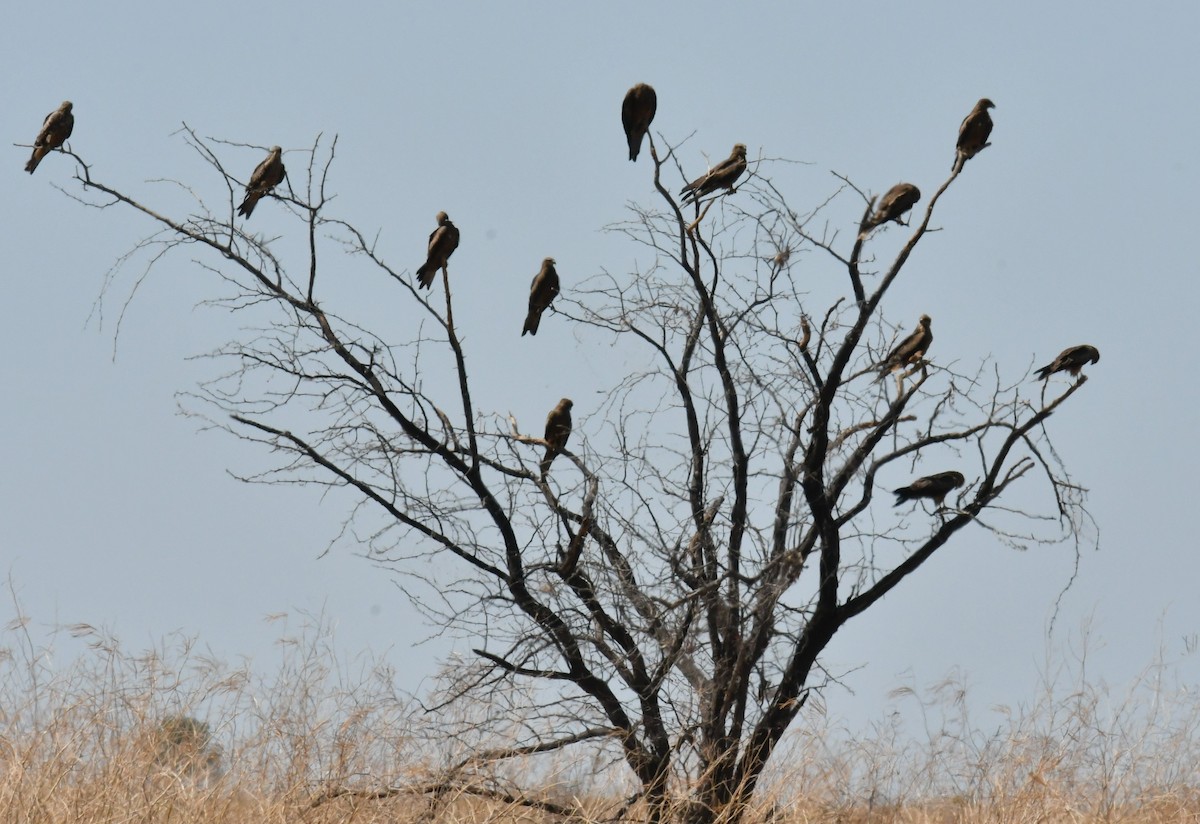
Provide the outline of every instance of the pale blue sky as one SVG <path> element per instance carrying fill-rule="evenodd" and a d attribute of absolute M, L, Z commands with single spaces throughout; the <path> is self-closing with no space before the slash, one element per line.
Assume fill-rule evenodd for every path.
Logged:
<path fill-rule="evenodd" d="M 555 256 L 565 288 L 602 269 L 627 270 L 639 251 L 599 230 L 653 197 L 648 163 L 628 163 L 618 113 L 625 89 L 642 80 L 659 92 L 655 132 L 686 143 L 680 157 L 694 175 L 740 140 L 752 154 L 805 161 L 778 173 L 794 208 L 809 210 L 837 188 L 831 169 L 878 193 L 904 178 L 931 193 L 949 172 L 958 123 L 980 96 L 995 100 L 993 146 L 968 165 L 890 299 L 889 319 L 906 327 L 923 311 L 936 318 L 936 357 L 970 363 L 990 353 L 1013 378 L 1073 343 L 1093 342 L 1104 354 L 1086 387 L 1047 425 L 1100 527 L 1100 553 L 1085 552 L 1076 583 L 1063 600 L 1052 650 L 1089 617 L 1103 645 L 1090 659 L 1095 675 L 1120 682 L 1149 662 L 1161 640 L 1171 656 L 1200 628 L 1200 561 L 1192 528 L 1199 394 L 1190 362 L 1200 267 L 1185 247 L 1195 219 L 1199 7 L 1193 4 L 880 4 L 550 3 L 189 5 L 116 2 L 32 7 L 0 34 L 6 142 L 28 144 L 59 100 L 75 101 L 74 149 L 93 163 L 93 174 L 163 208 L 179 208 L 179 193 L 151 180 L 178 176 L 215 198 L 222 188 L 174 133 L 184 120 L 202 135 L 301 151 L 321 132 L 339 137 L 332 182 L 339 215 L 379 235 L 382 254 L 398 268 L 415 269 L 437 211 L 447 209 L 463 233 L 454 275 L 476 281 L 482 300 L 458 303 L 481 408 L 515 413 L 532 432 L 559 396 L 573 396 L 580 422 L 612 356 L 584 348 L 561 316 L 548 315 L 535 343 L 518 337 L 528 283 L 543 256 Z M 177 395 L 213 373 L 211 363 L 187 359 L 221 345 L 237 326 L 217 309 L 193 308 L 219 285 L 184 254 L 153 272 L 132 303 L 113 357 L 113 322 L 137 270 L 119 276 L 99 329 L 92 311 L 110 265 L 153 227 L 126 210 L 87 211 L 54 188 L 76 191 L 67 157 L 51 155 L 32 178 L 21 171 L 29 150 L 12 146 L 0 216 L 5 272 L 2 534 L 0 562 L 38 631 L 82 621 L 108 628 L 134 650 L 179 629 L 223 657 L 269 659 L 278 628 L 263 621 L 268 613 L 325 610 L 345 651 L 389 649 L 411 689 L 434 670 L 423 629 L 388 576 L 343 539 L 319 559 L 349 510 L 346 496 L 238 484 L 227 473 L 266 469 L 269 455 L 177 414 Z M 865 665 L 847 681 L 858 695 L 829 694 L 831 712 L 869 718 L 906 672 L 921 685 L 961 666 L 984 705 L 1031 699 L 1046 649 L 1045 625 L 1076 560 L 1069 546 L 1014 552 L 974 527 L 834 642 L 827 660 L 843 668 Z M 408 317 L 356 299 L 358 270 L 335 262 L 323 277 L 327 301 L 404 337 Z M 261 203 L 252 228 L 271 234 L 290 229 L 275 203 Z M 224 161 L 243 176 L 262 158 L 257 150 L 227 148 Z M 811 249 L 800 258 L 816 278 L 837 276 Z"/>

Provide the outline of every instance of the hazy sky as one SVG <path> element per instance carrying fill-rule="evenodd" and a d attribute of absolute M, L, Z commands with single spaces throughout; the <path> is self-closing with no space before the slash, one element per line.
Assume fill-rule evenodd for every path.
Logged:
<path fill-rule="evenodd" d="M 932 683 L 957 666 L 967 673 L 982 707 L 1031 699 L 1047 652 L 1061 656 L 1086 621 L 1099 641 L 1088 661 L 1093 677 L 1123 682 L 1162 649 L 1196 676 L 1186 639 L 1200 633 L 1200 556 L 1193 528 L 1200 395 L 1191 362 L 1200 265 L 1182 248 L 1196 217 L 1200 7 L 1193 4 L 959 4 L 644 3 L 162 4 L 111 2 L 32 7 L 0 34 L 6 142 L 29 145 L 45 115 L 66 98 L 75 102 L 73 148 L 93 164 L 93 174 L 165 209 L 183 200 L 162 178 L 178 178 L 219 199 L 222 185 L 174 133 L 184 121 L 203 135 L 290 150 L 289 164 L 321 134 L 339 137 L 332 182 L 338 214 L 370 231 L 391 264 L 415 270 L 437 211 L 447 209 L 463 233 L 454 271 L 486 299 L 456 304 L 485 408 L 514 412 L 531 432 L 564 394 L 584 412 L 608 352 L 586 350 L 561 316 L 548 315 L 535 342 L 518 338 L 529 281 L 543 256 L 555 256 L 565 288 L 604 269 L 628 270 L 639 251 L 600 230 L 627 215 L 627 202 L 652 203 L 650 164 L 628 162 L 618 114 L 625 89 L 642 80 L 659 92 L 655 132 L 685 143 L 680 159 L 695 175 L 743 141 L 752 154 L 796 159 L 782 183 L 793 206 L 806 211 L 836 190 L 831 169 L 878 193 L 904 178 L 931 193 L 949 172 L 958 123 L 980 96 L 995 100 L 993 146 L 974 160 L 941 203 L 935 224 L 890 296 L 889 319 L 905 327 L 923 311 L 937 319 L 936 358 L 995 358 L 1013 378 L 1073 343 L 1091 342 L 1103 352 L 1087 384 L 1047 425 L 1098 524 L 1100 552 L 1086 551 L 1048 641 L 1047 622 L 1076 561 L 1069 545 L 1015 552 L 973 526 L 832 644 L 827 659 L 846 670 L 855 695 L 829 693 L 832 713 L 873 717 L 897 682 Z M 151 273 L 129 307 L 115 342 L 115 321 L 141 268 L 122 269 L 98 313 L 98 298 L 112 264 L 154 227 L 126 210 L 86 210 L 55 187 L 77 194 L 68 157 L 50 155 L 32 178 L 22 171 L 29 150 L 12 146 L 0 222 L 4 267 L 1 565 L 37 633 L 80 621 L 107 628 L 135 651 L 179 630 L 221 657 L 269 660 L 280 628 L 263 620 L 269 613 L 325 612 L 344 651 L 386 651 L 415 689 L 443 644 L 411 647 L 427 634 L 386 572 L 364 559 L 349 536 L 336 542 L 350 499 L 303 489 L 243 485 L 229 475 L 268 468 L 269 454 L 178 414 L 178 396 L 213 374 L 212 362 L 188 359 L 221 345 L 238 325 L 220 310 L 197 306 L 220 287 L 185 251 Z M 355 273 L 331 263 L 326 300 L 354 311 Z M 292 231 L 277 203 L 260 203 L 251 227 L 268 234 Z M 400 339 L 414 331 L 380 306 L 361 309 Z M 226 147 L 222 159 L 246 176 L 262 152 Z M 831 271 L 811 249 L 797 263 L 824 277 Z M 0 597 L 0 619 L 13 617 L 12 600 Z"/>

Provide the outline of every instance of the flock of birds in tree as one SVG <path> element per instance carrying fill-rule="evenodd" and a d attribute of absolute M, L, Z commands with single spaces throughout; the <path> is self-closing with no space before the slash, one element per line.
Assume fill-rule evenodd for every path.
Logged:
<path fill-rule="evenodd" d="M 622 119 L 631 161 L 636 161 L 657 108 L 657 96 L 652 86 L 639 82 L 628 91 L 622 103 Z M 681 189 L 683 203 L 694 202 L 721 189 L 730 194 L 747 167 L 747 147 L 737 142 L 729 157 Z M 429 237 L 426 260 L 415 273 L 420 288 L 431 289 L 439 269 L 448 280 L 448 260 L 458 246 L 461 234 L 444 210 L 437 215 L 437 227 Z M 995 106 L 989 98 L 980 99 L 960 125 L 953 171 L 960 171 L 963 164 L 987 147 L 993 123 L 988 110 Z M 281 147 L 275 145 L 253 171 L 237 214 L 248 219 L 261 199 L 269 195 L 286 177 Z M 33 145 L 33 152 L 24 169 L 31 175 L 49 152 L 62 147 L 74 128 L 73 103 L 66 101 L 46 117 Z M 917 329 L 897 344 L 880 364 L 880 377 L 923 364 L 933 338 L 930 317 L 922 314 Z M 546 257 L 533 280 L 522 334 L 536 335 L 542 315 L 561 291 L 554 258 Z M 922 197 L 917 186 L 903 181 L 890 189 L 860 227 L 865 232 L 890 221 L 904 225 L 903 217 Z M 954 470 L 918 478 L 906 487 L 895 489 L 896 506 L 916 499 L 932 499 L 940 509 L 947 494 L 965 483 L 964 475 Z M 572 430 L 571 399 L 563 398 L 547 416 L 544 439 L 547 448 L 539 467 L 543 479 L 555 458 L 565 447 Z M 1036 372 L 1037 379 L 1045 380 L 1058 371 L 1077 377 L 1085 365 L 1100 361 L 1099 349 L 1087 344 L 1070 347 Z"/>

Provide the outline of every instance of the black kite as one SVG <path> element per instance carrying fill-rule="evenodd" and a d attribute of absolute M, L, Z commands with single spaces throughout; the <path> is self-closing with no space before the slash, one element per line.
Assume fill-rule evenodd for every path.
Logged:
<path fill-rule="evenodd" d="M 536 336 L 539 327 L 542 314 L 550 305 L 560 292 L 560 284 L 559 277 L 554 266 L 555 262 L 554 258 L 546 257 L 543 262 L 541 268 L 532 281 L 528 305 L 528 312 L 524 325 L 522 336 L 528 333 Z"/>
<path fill-rule="evenodd" d="M 746 171 L 747 165 L 746 157 L 747 151 L 745 144 L 738 143 L 734 145 L 731 155 L 708 172 L 681 189 L 682 201 L 695 200 L 721 188 L 732 191 L 736 181 Z"/>
<path fill-rule="evenodd" d="M 417 279 L 422 288 L 430 289 L 439 268 L 448 275 L 448 259 L 459 244 L 460 235 L 459 231 L 449 218 L 445 211 L 437 213 L 438 228 L 430 234 L 426 261 L 417 271 Z"/>
<path fill-rule="evenodd" d="M 280 146 L 272 146 L 269 151 L 268 156 L 255 168 L 247 185 L 244 199 L 237 211 L 239 215 L 249 218 L 259 200 L 271 192 L 279 183 L 283 181 L 286 174 L 286 170 L 281 158 L 282 150 Z"/>
<path fill-rule="evenodd" d="M 907 212 L 920 200 L 921 194 L 917 186 L 913 184 L 902 182 L 894 186 L 884 195 L 875 211 L 870 218 L 867 225 L 870 228 L 881 225 L 886 222 L 893 221 L 903 225 L 902 217 Z"/>
<path fill-rule="evenodd" d="M 657 102 L 655 90 L 647 84 L 638 83 L 627 92 L 622 105 L 622 121 L 628 144 L 630 161 L 636 161 L 643 140 L 655 115 Z"/>
<path fill-rule="evenodd" d="M 72 111 L 73 105 L 71 101 L 63 101 L 59 107 L 47 115 L 35 140 L 31 157 L 24 169 L 32 175 L 41 161 L 51 150 L 60 148 L 73 132 L 74 118 Z"/>
<path fill-rule="evenodd" d="M 1070 347 L 1062 352 L 1049 364 L 1036 371 L 1037 378 L 1044 380 L 1056 372 L 1067 371 L 1074 377 L 1079 376 L 1082 368 L 1089 363 L 1097 363 L 1100 358 L 1099 350 L 1093 346 L 1086 344 Z"/>
<path fill-rule="evenodd" d="M 898 506 L 907 501 L 925 498 L 932 499 L 940 507 L 943 503 L 945 497 L 954 489 L 960 486 L 966 481 L 961 473 L 954 471 L 948 471 L 920 478 L 914 481 L 908 486 L 893 490 L 897 497 L 894 506 Z"/>
<path fill-rule="evenodd" d="M 987 141 L 994 125 L 987 109 L 994 108 L 994 104 L 990 99 L 984 98 L 979 100 L 975 106 L 962 122 L 958 138 L 955 165 L 951 168 L 956 168 L 991 144 Z"/>
<path fill-rule="evenodd" d="M 881 376 L 919 362 L 925 355 L 933 339 L 930 315 L 921 315 L 918 328 L 893 348 L 884 361 L 880 365 Z"/>
<path fill-rule="evenodd" d="M 546 451 L 543 459 L 540 464 L 540 470 L 543 477 L 547 474 L 554 458 L 563 450 L 571 433 L 572 427 L 572 421 L 570 411 L 574 402 L 567 398 L 563 398 L 549 414 L 546 421 L 545 432 Z"/>

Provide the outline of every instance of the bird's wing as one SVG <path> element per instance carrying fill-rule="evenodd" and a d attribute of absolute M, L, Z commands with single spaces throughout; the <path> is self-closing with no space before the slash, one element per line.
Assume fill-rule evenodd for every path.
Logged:
<path fill-rule="evenodd" d="M 269 166 L 273 157 L 269 156 L 260 162 L 255 168 L 251 176 L 248 186 L 249 189 L 259 189 L 264 188 Z"/>
<path fill-rule="evenodd" d="M 628 90 L 622 104 L 622 122 L 627 138 L 631 139 L 638 124 L 637 107 L 638 102 L 637 95 L 638 89 L 636 86 Z"/>
<path fill-rule="evenodd" d="M 451 235 L 449 227 L 439 227 L 432 243 L 432 248 L 430 252 L 430 257 L 443 261 L 447 258 L 451 249 Z"/>
<path fill-rule="evenodd" d="M 892 364 L 900 364 L 906 362 L 911 356 L 913 352 L 919 344 L 923 331 L 921 328 L 913 332 L 894 347 L 887 357 L 886 362 Z"/>

